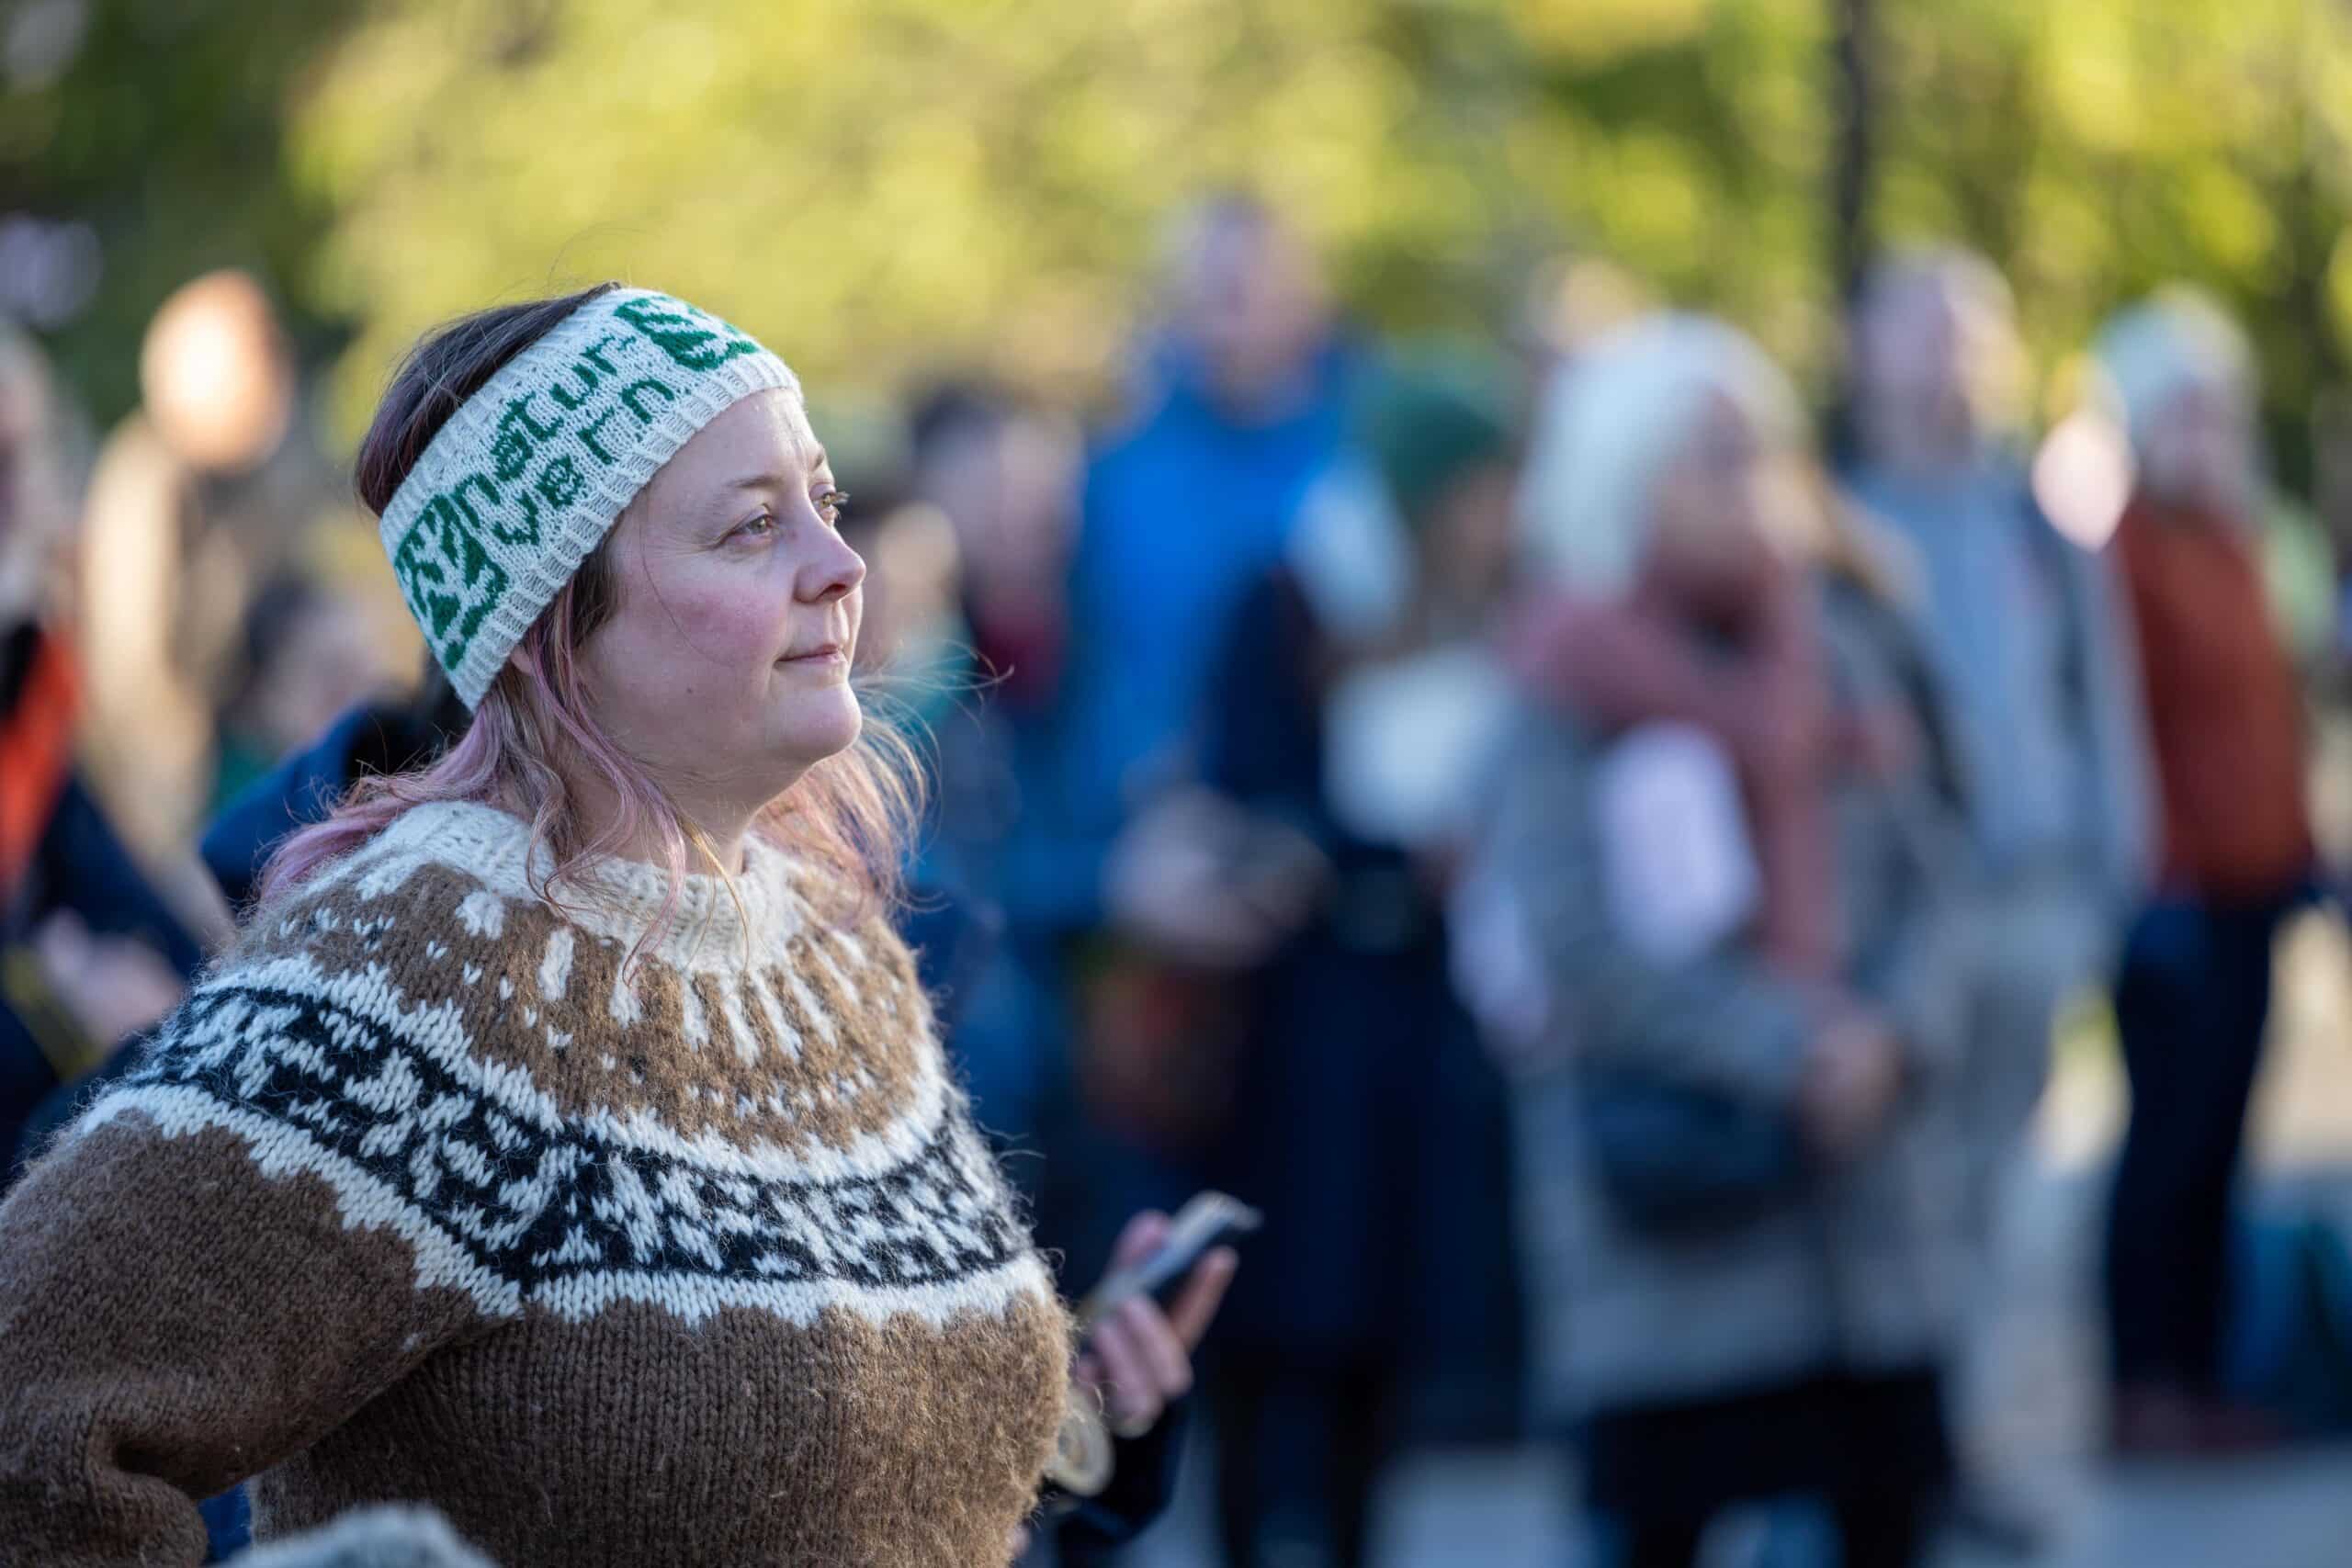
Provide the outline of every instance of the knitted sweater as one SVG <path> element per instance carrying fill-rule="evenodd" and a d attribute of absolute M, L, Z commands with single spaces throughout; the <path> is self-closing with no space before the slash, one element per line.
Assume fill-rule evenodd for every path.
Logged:
<path fill-rule="evenodd" d="M 757 841 L 737 883 L 689 877 L 671 927 L 624 986 L 620 964 L 667 889 L 652 867 L 610 863 L 552 908 L 528 890 L 526 825 L 485 806 L 415 807 L 368 845 L 264 910 L 163 1031 L 145 1062 L 88 1111 L 0 1208 L 0 1556 L 47 1564 L 199 1562 L 206 1539 L 192 1500 L 251 1476 L 262 1540 L 384 1499 L 429 1503 L 501 1564 L 1003 1564 L 1051 1450 L 1066 1386 L 1069 1325 L 944 1066 L 909 952 L 880 920 L 843 932 L 811 910 L 795 862 Z"/>

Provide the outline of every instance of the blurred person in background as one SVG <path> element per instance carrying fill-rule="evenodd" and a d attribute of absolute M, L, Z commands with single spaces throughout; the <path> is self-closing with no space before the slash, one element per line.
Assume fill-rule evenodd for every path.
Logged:
<path fill-rule="evenodd" d="M 2096 345 L 2136 462 L 2136 486 L 2115 541 L 2134 624 L 2162 820 L 2156 894 L 2129 931 L 2116 989 L 2116 1016 L 2132 1090 L 2132 1116 L 2116 1176 L 2105 1269 L 2114 1386 L 2111 1438 L 2123 1452 L 2193 1453 L 2244 1447 L 2273 1436 L 2269 1422 L 2223 1398 L 2220 1380 L 2232 1192 L 2268 1016 L 2276 933 L 2311 886 L 2315 859 L 2306 796 L 2306 730 L 2302 697 L 2270 612 L 2256 536 L 2262 480 L 2255 418 L 2257 368 L 2237 326 L 2199 295 L 2169 291 L 2119 315 Z"/>
<path fill-rule="evenodd" d="M 905 576 L 880 585 L 901 647 L 888 659 L 912 680 L 907 699 L 922 706 L 935 745 L 938 773 L 931 830 L 912 874 L 921 894 L 901 921 L 939 995 L 946 1048 L 971 1097 L 974 1115 L 1027 1201 L 1039 1243 L 1073 1276 L 1059 1245 L 1127 1194 L 1104 1194 L 1071 1091 L 1062 867 L 1095 852 L 1070 836 L 1084 815 L 1071 797 L 1065 685 L 1069 637 L 1068 576 L 1077 528 L 1081 449 L 1076 424 L 977 380 L 940 382 L 918 397 L 910 412 L 908 502 L 878 525 L 876 572 Z M 1126 1414 L 1115 1427 L 1113 1489 L 1080 1505 L 1047 1533 L 1065 1568 L 1103 1561 L 1160 1515 L 1173 1495 L 1190 1408 L 1172 1383 L 1164 1408 Z M 1114 1259 L 1160 1234 L 1158 1215 L 1128 1218 Z M 1228 1252 L 1207 1264 L 1203 1280 L 1221 1292 L 1234 1262 Z M 1186 1344 L 1198 1339 L 1202 1321 L 1176 1325 Z"/>
<path fill-rule="evenodd" d="M 1276 562 L 1303 496 L 1331 461 L 1342 437 L 1351 356 L 1334 336 L 1330 304 L 1313 256 L 1282 217 L 1248 197 L 1225 197 L 1204 203 L 1179 221 L 1171 257 L 1166 334 L 1148 347 L 1136 417 L 1093 457 L 1088 468 L 1072 583 L 1072 641 L 1081 653 L 1071 671 L 1107 799 L 1114 807 L 1159 779 L 1176 776 L 1219 631 L 1243 591 Z"/>
<path fill-rule="evenodd" d="M 267 581 L 246 607 L 233 684 L 216 712 L 214 812 L 218 811 L 283 759 L 320 736 L 345 710 L 372 694 L 379 682 L 378 662 L 360 608 L 346 596 L 299 572 L 287 572 Z"/>
<path fill-rule="evenodd" d="M 2039 511 L 2020 456 L 2006 444 L 2019 347 L 2007 285 L 1984 259 L 1961 252 L 1925 252 L 1883 262 L 1868 279 L 1850 324 L 1850 361 L 1856 459 L 1844 479 L 1853 497 L 1908 546 L 1926 647 L 1945 696 L 1984 887 L 1984 951 L 1955 1100 L 1969 1173 L 1966 1213 L 1986 1301 L 1997 1299 L 2001 1201 L 2048 1074 L 2052 1025 L 2062 1001 L 2106 977 L 2146 882 L 2147 768 L 2129 631 L 2119 617 L 2110 562 L 2070 544 Z M 1962 1517 L 2022 1547 L 2041 1532 L 2040 1516 L 1991 1450 L 1995 1368 L 1980 1345 L 1955 1389 L 1972 1485 L 1962 1495 Z"/>
<path fill-rule="evenodd" d="M 1246 589 L 1276 564 L 1307 490 L 1329 469 L 1340 445 L 1355 354 L 1340 336 L 1317 261 L 1284 218 L 1246 196 L 1208 199 L 1179 219 L 1168 260 L 1166 329 L 1145 343 L 1133 416 L 1088 461 L 1069 576 L 1067 651 L 1061 660 L 1049 785 L 1024 797 L 1045 828 L 1022 869 L 1029 906 L 1059 934 L 1073 1014 L 1071 1077 L 1084 1109 L 1087 1165 L 1102 1210 L 1068 1239 L 1073 1267 L 1091 1275 L 1125 1213 L 1180 1201 L 1219 1114 L 1238 1021 L 1221 976 L 1182 952 L 1119 932 L 1103 906 L 1115 845 L 1136 814 L 1194 772 L 1193 747 L 1219 636 Z M 1220 819 L 1212 812 L 1192 819 L 1191 853 L 1220 854 Z"/>
<path fill-rule="evenodd" d="M 1545 981 L 1540 1047 L 1521 1047 L 1518 1132 L 1544 1401 L 1577 1423 L 1600 1560 L 1611 1568 L 1695 1563 L 1710 1523 L 1736 1504 L 1795 1495 L 1828 1504 L 1850 1568 L 1917 1563 L 1950 1462 L 1939 1383 L 1955 1303 L 1959 1179 L 1949 1111 L 1971 962 L 1955 875 L 1957 794 L 1927 677 L 1867 547 L 1807 478 L 1795 393 L 1752 343 L 1713 321 L 1668 315 L 1601 341 L 1554 386 L 1538 413 L 1520 506 L 1532 571 L 1553 603 L 1518 651 L 1528 699 L 1482 853 Z"/>
<path fill-rule="evenodd" d="M 1449 984 L 1442 919 L 1445 863 L 1410 800 L 1433 786 L 1381 776 L 1390 736 L 1458 764 L 1457 795 L 1475 779 L 1476 750 L 1446 746 L 1448 709 L 1478 703 L 1478 676 L 1453 681 L 1459 649 L 1479 649 L 1510 557 L 1513 447 L 1498 390 L 1472 376 L 1401 373 L 1370 378 L 1352 410 L 1351 457 L 1310 495 L 1280 563 L 1248 587 L 1208 671 L 1198 787 L 1168 797 L 1140 822 L 1116 859 L 1110 885 L 1122 928 L 1206 971 L 1229 973 L 1238 1032 L 1218 1120 L 1200 1160 L 1207 1181 L 1265 1211 L 1266 1227 L 1220 1328 L 1210 1383 L 1224 1560 L 1237 1568 L 1364 1562 L 1374 1488 L 1404 1434 L 1409 1383 L 1498 1358 L 1489 1383 L 1507 1387 L 1512 1314 L 1501 1104 Z"/>
<path fill-rule="evenodd" d="M 950 1034 L 982 1122 L 1005 1148 L 1030 1155 L 1062 1147 L 1068 1107 L 1061 910 L 1051 897 L 1059 859 L 1074 852 L 1064 834 L 1074 809 L 1062 792 L 1065 729 L 1058 722 L 1068 635 L 1067 580 L 1076 522 L 1080 456 L 1077 431 L 981 382 L 934 385 L 917 400 L 910 417 L 910 505 L 897 515 L 942 533 L 956 567 L 929 641 L 954 657 L 933 661 L 943 702 L 930 720 L 940 768 L 933 829 L 918 876 L 933 893 L 973 909 L 983 936 L 950 944 L 967 954 L 942 964 L 955 1025 Z M 1059 1161 L 1017 1158 L 1008 1167 L 1052 1230 L 1069 1224 L 1069 1199 L 1044 1187 L 1064 1171 Z"/>
<path fill-rule="evenodd" d="M 0 1188 L 16 1170 L 17 1144 L 34 1128 L 43 1105 L 105 1062 L 120 1041 L 151 1026 L 171 1010 L 204 957 L 199 939 L 162 897 L 111 826 L 76 764 L 81 686 L 73 645 L 53 614 L 58 555 L 72 547 L 70 510 L 56 467 L 53 396 L 45 365 L 31 343 L 0 324 Z"/>

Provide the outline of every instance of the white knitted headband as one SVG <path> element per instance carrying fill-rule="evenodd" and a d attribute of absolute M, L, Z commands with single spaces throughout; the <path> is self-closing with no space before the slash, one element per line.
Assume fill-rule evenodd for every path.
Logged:
<path fill-rule="evenodd" d="M 649 289 L 616 289 L 594 298 L 499 371 L 456 411 L 433 439 L 382 514 L 379 534 L 406 602 L 463 702 L 474 707 L 515 645 L 654 473 L 710 421 L 742 398 L 775 388 L 798 391 L 797 380 L 781 360 L 729 324 L 674 298 Z"/>

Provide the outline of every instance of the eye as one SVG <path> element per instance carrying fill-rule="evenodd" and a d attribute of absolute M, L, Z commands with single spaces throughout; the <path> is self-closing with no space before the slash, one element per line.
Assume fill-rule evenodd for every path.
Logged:
<path fill-rule="evenodd" d="M 827 486 L 814 497 L 820 514 L 828 525 L 838 526 L 852 499 L 849 493 L 832 486 Z"/>
<path fill-rule="evenodd" d="M 763 510 L 735 527 L 729 535 L 729 539 L 763 539 L 770 536 L 777 531 L 776 520 L 771 513 Z"/>

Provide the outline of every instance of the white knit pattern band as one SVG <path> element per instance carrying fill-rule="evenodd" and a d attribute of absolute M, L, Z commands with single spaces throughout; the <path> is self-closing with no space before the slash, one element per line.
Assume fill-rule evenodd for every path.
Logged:
<path fill-rule="evenodd" d="M 590 300 L 494 375 L 438 431 L 382 514 L 379 534 L 406 602 L 463 702 L 473 708 L 524 634 L 656 471 L 708 423 L 741 398 L 774 388 L 798 391 L 797 380 L 781 360 L 729 323 L 670 296 L 645 289 L 618 289 Z"/>

